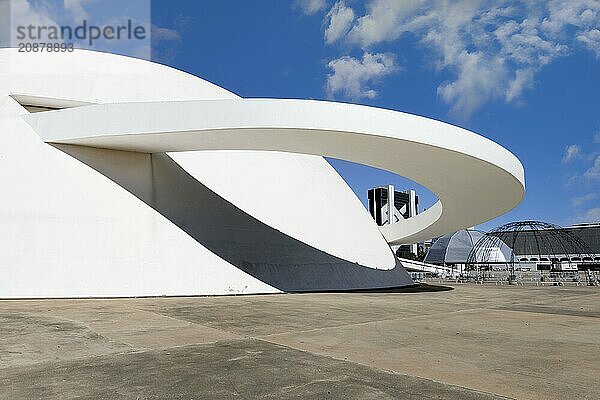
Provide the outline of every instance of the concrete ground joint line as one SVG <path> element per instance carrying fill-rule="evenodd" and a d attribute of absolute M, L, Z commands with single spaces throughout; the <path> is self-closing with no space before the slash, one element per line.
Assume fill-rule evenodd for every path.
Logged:
<path fill-rule="evenodd" d="M 41 317 L 53 317 L 59 320 L 70 322 L 77 325 L 82 326 L 86 328 L 95 334 L 99 336 L 99 337 L 108 341 L 113 341 L 113 340 L 101 334 L 91 327 L 87 322 L 76 320 L 53 314 L 47 314 L 36 312 L 26 311 L 24 312 L 20 311 L 21 313 L 26 314 L 32 317 L 38 318 Z M 115 341 L 116 343 L 123 344 L 127 345 L 131 347 L 129 344 Z"/>
<path fill-rule="evenodd" d="M 164 317 L 189 324 L 189 326 L 195 326 L 222 332 L 229 334 L 236 337 L 243 337 L 238 333 L 237 333 L 226 330 L 220 328 L 216 328 L 208 325 L 205 325 L 195 322 L 184 319 L 180 319 L 172 316 L 163 314 L 158 312 L 140 309 L 137 310 L 141 311 L 145 311 L 148 312 Z"/>
<path fill-rule="evenodd" d="M 256 340 L 265 342 L 309 354 L 320 357 L 323 357 L 342 362 L 363 366 L 375 371 L 384 372 L 389 374 L 416 378 L 440 384 L 444 386 L 448 386 L 462 389 L 478 393 L 496 396 L 504 399 L 517 400 L 516 398 L 505 396 L 497 393 L 484 391 L 477 389 L 440 381 L 426 377 L 396 371 L 384 368 L 382 368 L 352 360 L 338 358 L 334 356 L 311 352 L 311 351 L 294 347 L 293 346 L 269 341 L 270 340 L 256 338 Z"/>
<path fill-rule="evenodd" d="M 93 322 L 90 326 L 90 322 L 75 320 L 55 315 L 51 315 L 59 319 L 60 319 L 84 326 L 88 329 L 96 334 L 102 338 L 106 340 L 111 341 L 118 343 L 123 344 L 135 349 L 140 349 L 132 344 L 111 337 L 104 334 L 99 333 L 97 329 L 93 327 Z M 192 326 L 193 323 L 186 321 L 181 321 L 177 319 L 162 315 L 151 312 L 150 313 L 182 322 L 185 322 Z M 122 310 L 130 310 L 148 312 L 144 310 L 140 310 L 134 307 L 122 307 Z M 161 327 L 161 329 L 180 329 L 183 327 Z M 132 331 L 135 332 L 141 332 L 139 331 Z"/>
<path fill-rule="evenodd" d="M 227 339 L 198 343 L 192 343 L 181 345 L 157 348 L 138 347 L 134 347 L 129 351 L 121 351 L 85 356 L 68 358 L 55 360 L 48 360 L 15 366 L 0 367 L 0 372 L 4 370 L 26 368 L 43 365 L 57 363 L 65 363 L 90 359 L 95 359 L 112 356 L 121 356 L 135 354 L 141 354 L 149 352 L 159 352 L 168 350 L 188 347 L 193 346 L 199 346 L 212 344 L 222 342 L 249 341 L 254 340 L 260 340 L 249 337 L 247 338 L 227 338 Z"/>
<path fill-rule="evenodd" d="M 524 310 L 519 310 L 497 307 L 488 309 L 491 310 L 495 310 L 505 312 L 519 313 L 528 314 L 536 314 L 540 316 L 550 316 L 548 315 L 554 316 L 578 318 L 587 319 L 596 319 L 600 317 L 588 316 L 584 316 L 569 314 L 556 313 L 544 312 Z"/>
<path fill-rule="evenodd" d="M 431 317 L 429 316 L 446 315 L 453 314 L 467 311 L 480 310 L 487 310 L 482 308 L 472 308 L 461 310 L 443 312 L 428 314 L 419 314 L 408 316 L 396 318 L 375 320 L 355 323 L 351 323 L 339 325 L 308 329 L 309 330 L 296 330 L 265 335 L 259 335 L 255 338 L 263 338 L 272 337 L 280 335 L 284 335 L 292 333 L 304 333 L 318 331 L 320 330 L 333 329 L 345 327 L 366 325 L 381 322 L 390 322 L 409 319 Z"/>
<path fill-rule="evenodd" d="M 142 349 L 134 348 L 130 351 L 126 351 L 110 352 L 102 354 L 98 354 L 85 356 L 76 357 L 61 359 L 38 361 L 31 363 L 14 366 L 14 365 L 4 367 L 0 367 L 0 372 L 7 370 L 25 369 L 39 366 L 43 366 L 49 364 L 57 364 L 70 362 L 75 361 L 80 361 L 90 359 L 96 359 L 109 356 L 114 356 L 134 354 L 143 353 L 151 350 Z"/>
<path fill-rule="evenodd" d="M 176 321 L 185 323 L 191 326 L 192 325 L 200 326 L 202 327 L 216 329 L 211 327 L 204 325 L 199 324 L 195 322 L 182 319 L 169 315 L 158 312 L 154 310 L 148 310 L 135 306 L 137 307 L 131 307 L 132 310 L 134 310 L 142 312 L 147 312 L 158 316 Z"/>
<path fill-rule="evenodd" d="M 600 293 L 589 293 L 587 294 L 581 294 L 570 296 L 567 298 L 562 298 L 551 301 L 548 303 L 546 304 L 557 304 L 564 301 L 565 300 L 576 300 L 582 297 L 596 296 L 600 297 L 599 295 Z"/>

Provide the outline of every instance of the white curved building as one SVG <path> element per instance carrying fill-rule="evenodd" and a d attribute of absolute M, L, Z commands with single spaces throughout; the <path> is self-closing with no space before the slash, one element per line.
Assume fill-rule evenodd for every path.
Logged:
<path fill-rule="evenodd" d="M 392 253 L 388 244 L 412 243 L 489 220 L 514 208 L 524 196 L 523 166 L 514 155 L 490 140 L 449 124 L 399 112 L 349 104 L 306 100 L 244 99 L 199 78 L 162 65 L 116 55 L 86 51 L 67 53 L 19 53 L 14 49 L 0 49 L 0 183 L 4 193 L 0 198 L 0 298 L 230 294 L 379 288 L 412 285 L 412 281 Z M 440 200 L 427 211 L 400 223 L 377 227 L 363 205 L 323 156 L 348 160 L 395 172 L 428 187 Z"/>

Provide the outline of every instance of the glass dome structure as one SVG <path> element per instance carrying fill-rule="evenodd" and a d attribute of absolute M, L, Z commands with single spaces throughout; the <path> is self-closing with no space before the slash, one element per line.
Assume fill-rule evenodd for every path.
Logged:
<path fill-rule="evenodd" d="M 476 230 L 465 229 L 447 234 L 437 239 L 427 253 L 424 259 L 425 263 L 440 265 L 465 264 L 474 245 L 484 236 L 484 232 Z"/>

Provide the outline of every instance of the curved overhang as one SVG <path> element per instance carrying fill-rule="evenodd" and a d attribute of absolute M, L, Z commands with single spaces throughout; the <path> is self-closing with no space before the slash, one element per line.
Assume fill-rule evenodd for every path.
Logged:
<path fill-rule="evenodd" d="M 318 249 L 351 262 L 374 268 L 393 268 L 395 264 L 394 255 L 371 218 L 353 192 L 327 161 L 318 156 L 271 152 L 239 151 L 169 153 L 169 155 L 200 182 L 245 212 L 286 235 L 290 236 Z M 0 96 L 16 115 L 98 104 L 130 102 L 207 100 L 212 99 L 239 99 L 238 95 L 198 77 L 171 67 L 143 60 L 107 53 L 76 49 L 71 53 L 19 53 L 17 49 L 0 49 Z M 68 155 L 77 158 L 79 153 L 88 154 L 95 149 L 69 147 Z M 6 151 L 18 152 L 5 137 L 3 143 Z M 315 194 L 330 201 L 311 205 Z M 252 163 L 250 168 L 246 167 L 242 173 L 233 173 L 247 164 L 249 159 Z M 281 196 L 290 199 L 284 208 L 280 203 Z M 41 162 L 38 154 L 30 165 L 37 165 Z M 102 163 L 111 163 L 108 156 L 102 156 Z M 288 177 L 286 181 L 279 179 L 284 170 Z M 0 105 L 0 113 L 7 110 Z"/>
<path fill-rule="evenodd" d="M 525 190 L 524 172 L 521 163 L 512 153 L 492 141 L 464 129 L 442 122 L 401 112 L 351 104 L 308 100 L 276 99 L 231 99 L 158 102 L 142 102 L 94 105 L 22 116 L 46 142 L 150 153 L 201 150 L 259 150 L 311 154 L 346 160 L 382 169 L 410 178 L 435 193 L 439 201 L 422 213 L 396 224 L 381 226 L 381 232 L 390 244 L 413 243 L 487 221 L 512 209 L 522 200 Z"/>

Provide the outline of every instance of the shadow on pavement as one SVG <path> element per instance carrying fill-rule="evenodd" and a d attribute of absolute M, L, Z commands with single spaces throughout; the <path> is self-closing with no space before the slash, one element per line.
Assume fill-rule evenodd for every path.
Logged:
<path fill-rule="evenodd" d="M 345 290 L 323 291 L 315 291 L 309 293 L 408 293 L 431 292 L 447 291 L 454 290 L 454 288 L 446 286 L 438 285 L 431 285 L 423 283 L 414 285 L 401 287 L 397 287 L 376 289 L 363 289 Z M 295 292 L 298 293 L 308 293 L 306 292 Z M 294 293 L 293 291 L 288 293 Z"/>

